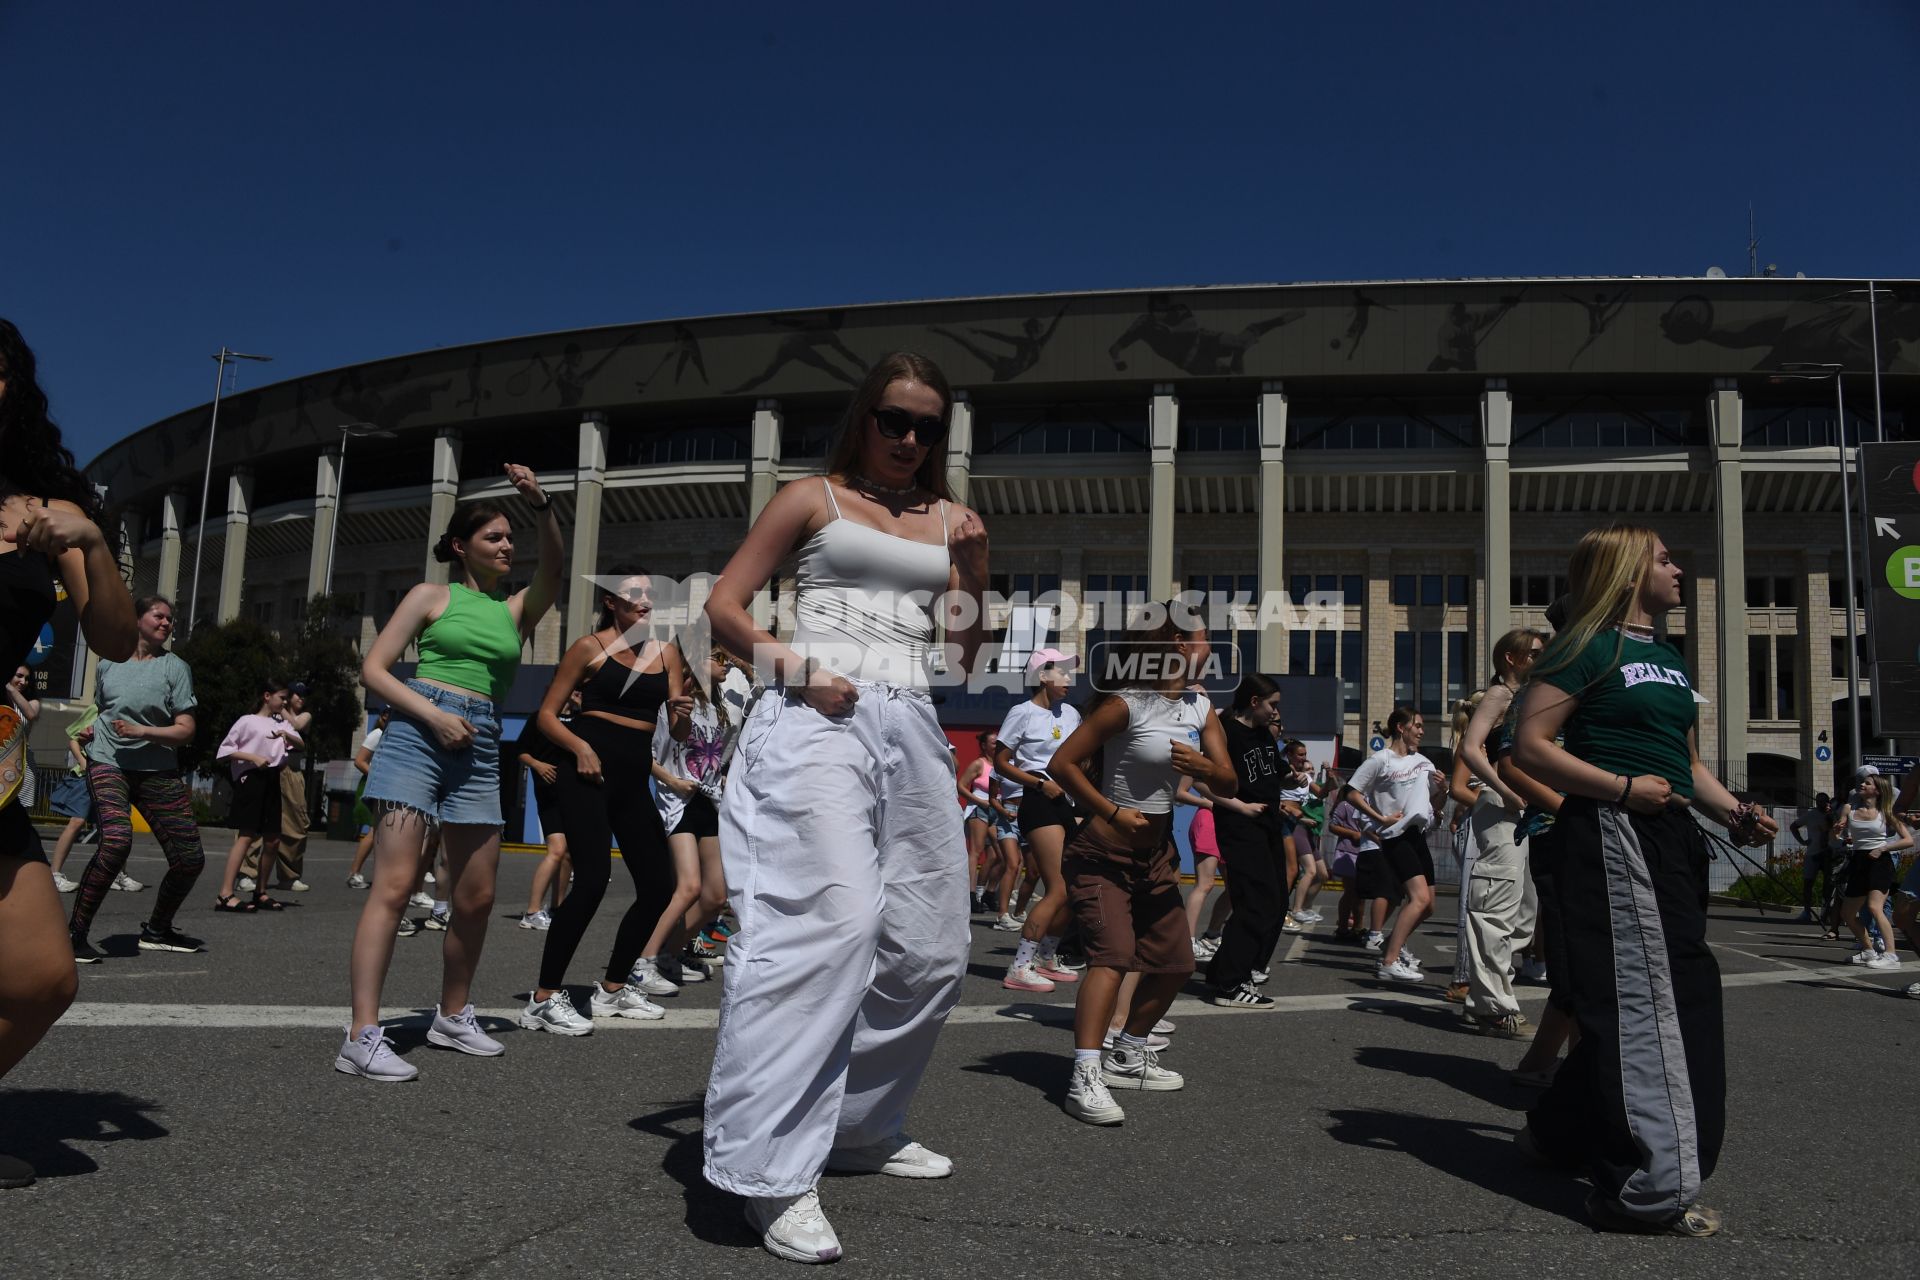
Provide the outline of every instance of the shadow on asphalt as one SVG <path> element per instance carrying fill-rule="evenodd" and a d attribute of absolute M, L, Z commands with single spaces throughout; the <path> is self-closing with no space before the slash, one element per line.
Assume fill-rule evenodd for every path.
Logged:
<path fill-rule="evenodd" d="M 1441 992 L 1434 988 L 1413 988 L 1409 986 L 1394 987 L 1396 994 L 1424 991 L 1431 992 L 1433 1004 L 1416 1004 L 1403 999 L 1371 999 L 1368 993 L 1354 992 L 1350 1008 L 1358 1012 L 1395 1017 L 1412 1024 L 1452 1033 L 1460 1033 L 1463 1027 L 1458 1007 L 1444 1002 Z"/>
<path fill-rule="evenodd" d="M 1061 1054 L 1032 1051 L 1010 1051 L 990 1055 L 961 1069 L 966 1072 L 1008 1078 L 1041 1092 L 1051 1105 L 1060 1106 L 1064 1104 L 1068 1079 Z"/>
<path fill-rule="evenodd" d="M 1362 1046 L 1355 1053 L 1355 1063 L 1364 1068 L 1393 1072 L 1416 1078 L 1438 1081 L 1496 1107 L 1522 1112 L 1535 1095 L 1507 1082 L 1504 1069 L 1483 1059 L 1380 1046 Z"/>
<path fill-rule="evenodd" d="M 1589 1225 L 1584 1209 L 1584 1186 L 1569 1176 L 1547 1175 L 1522 1163 L 1513 1147 L 1512 1131 L 1470 1121 L 1443 1119 L 1409 1113 L 1373 1110 L 1335 1110 L 1327 1113 L 1332 1123 L 1328 1133 L 1339 1141 L 1356 1146 L 1408 1155 L 1440 1172 L 1546 1212 L 1557 1214 L 1585 1227 Z"/>
<path fill-rule="evenodd" d="M 696 1237 L 707 1243 L 731 1247 L 758 1249 L 762 1243 L 743 1218 L 740 1198 L 709 1183 L 703 1175 L 702 1125 L 705 1100 L 693 1100 L 629 1120 L 629 1127 L 637 1132 L 665 1139 L 668 1143 L 661 1169 L 682 1186 L 686 1208 L 684 1222 Z"/>
<path fill-rule="evenodd" d="M 75 1141 L 100 1142 L 155 1139 L 169 1136 L 170 1131 L 147 1114 L 158 1109 L 159 1104 L 123 1093 L 56 1089 L 34 1090 L 10 1090 L 7 1100 L 7 1124 L 5 1144 L 7 1152 L 28 1162 L 40 1177 L 67 1177 L 95 1172 L 99 1167 L 92 1158 L 66 1144 Z"/>

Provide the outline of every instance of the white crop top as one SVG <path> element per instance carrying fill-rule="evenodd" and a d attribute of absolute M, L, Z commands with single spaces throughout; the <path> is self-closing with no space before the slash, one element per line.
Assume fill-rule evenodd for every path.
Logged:
<path fill-rule="evenodd" d="M 1201 733 L 1212 704 L 1202 695 L 1190 691 L 1171 699 L 1155 691 L 1127 691 L 1118 695 L 1128 708 L 1128 724 L 1122 732 L 1105 744 L 1102 792 L 1109 800 L 1145 814 L 1162 815 L 1171 813 L 1180 773 L 1172 764 L 1172 740 L 1181 740 L 1198 752 L 1201 748 Z"/>
<path fill-rule="evenodd" d="M 939 503 L 944 541 L 937 546 L 890 534 L 842 517 L 829 480 L 822 478 L 834 517 L 804 544 L 797 557 L 794 651 L 845 677 L 920 688 L 930 683 L 928 665 L 934 630 L 932 603 L 949 585 L 946 502 Z"/>
<path fill-rule="evenodd" d="M 1854 853 L 1870 854 L 1892 841 L 1884 816 L 1878 814 L 1872 819 L 1859 818 L 1855 811 L 1849 810 L 1848 819 L 1848 833 Z"/>

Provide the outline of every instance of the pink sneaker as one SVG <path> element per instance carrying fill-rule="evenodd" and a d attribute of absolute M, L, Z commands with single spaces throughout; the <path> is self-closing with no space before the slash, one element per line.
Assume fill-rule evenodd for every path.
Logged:
<path fill-rule="evenodd" d="M 1049 992 L 1055 989 L 1055 983 L 1037 972 L 1033 965 L 1011 967 L 1002 982 L 1003 988 L 1033 992 Z"/>
<path fill-rule="evenodd" d="M 1032 966 L 1033 972 L 1040 977 L 1056 984 L 1065 984 L 1077 982 L 1079 975 L 1073 971 L 1060 966 L 1057 962 L 1036 960 Z"/>

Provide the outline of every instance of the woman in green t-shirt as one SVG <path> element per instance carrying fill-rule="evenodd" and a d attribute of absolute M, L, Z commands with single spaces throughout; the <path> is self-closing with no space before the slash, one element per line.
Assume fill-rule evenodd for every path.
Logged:
<path fill-rule="evenodd" d="M 1701 1184 L 1716 1164 L 1725 1128 L 1725 1063 L 1719 972 L 1706 940 L 1707 853 L 1704 836 L 1685 810 L 1696 807 L 1744 844 L 1765 844 L 1776 825 L 1757 807 L 1737 801 L 1699 759 L 1695 739 L 1696 699 L 1683 657 L 1654 633 L 1654 620 L 1682 604 L 1682 572 L 1653 530 L 1616 524 L 1587 533 L 1572 554 L 1570 620 L 1536 663 L 1515 721 L 1514 757 L 1527 775 L 1566 795 L 1555 825 L 1561 844 L 1556 877 L 1569 956 L 1568 985 L 1581 1037 L 1517 1140 L 1529 1156 L 1588 1173 L 1594 1186 L 1586 1207 L 1601 1229 L 1704 1236 L 1719 1230 L 1720 1215 L 1697 1204 Z"/>

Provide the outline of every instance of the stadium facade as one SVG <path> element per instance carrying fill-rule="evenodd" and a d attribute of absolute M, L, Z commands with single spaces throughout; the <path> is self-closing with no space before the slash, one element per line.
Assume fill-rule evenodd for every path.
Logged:
<path fill-rule="evenodd" d="M 133 433 L 89 466 L 124 517 L 135 589 L 182 598 L 203 561 L 198 616 L 292 627 L 327 581 L 359 604 L 365 641 L 414 581 L 445 574 L 428 550 L 457 500 L 507 493 L 501 463 L 530 463 L 562 506 L 575 582 L 530 649 L 529 661 L 548 664 L 590 621 L 592 600 L 579 575 L 633 558 L 666 576 L 717 571 L 776 488 L 814 472 L 866 363 L 897 348 L 939 360 L 959 393 L 951 438 L 952 484 L 986 518 L 1003 593 L 1344 592 L 1340 630 L 1229 629 L 1261 670 L 1338 678 L 1348 747 L 1363 747 L 1394 702 L 1411 701 L 1433 716 L 1486 679 L 1490 641 L 1512 625 L 1541 625 L 1580 533 L 1613 518 L 1654 525 L 1688 570 L 1687 606 L 1668 623 L 1703 692 L 1700 750 L 1730 778 L 1783 800 L 1834 786 L 1834 769 L 1848 758 L 1841 447 L 1920 422 L 1920 284 L 1894 284 L 1870 314 L 1866 281 L 1638 277 L 1341 283 L 1011 296 L 712 317 L 579 330 L 427 351 L 306 376 L 226 396 L 219 409 L 208 511 L 198 511 L 212 406 L 200 406 Z M 1832 382 L 1778 381 L 1784 365 L 1843 365 L 1848 415 L 1839 421 Z M 1083 653 L 1091 638 L 1079 625 L 1052 642 Z"/>

